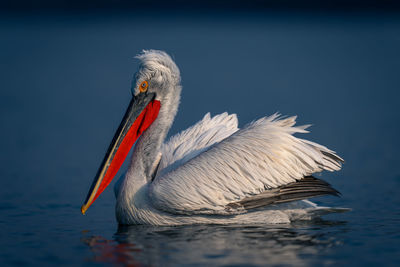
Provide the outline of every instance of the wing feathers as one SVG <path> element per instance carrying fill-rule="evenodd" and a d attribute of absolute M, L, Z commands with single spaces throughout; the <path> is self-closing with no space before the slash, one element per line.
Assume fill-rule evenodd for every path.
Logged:
<path fill-rule="evenodd" d="M 184 131 L 171 137 L 161 148 L 162 154 L 162 159 L 159 168 L 159 176 L 174 169 L 180 166 L 199 154 L 201 153 L 214 144 L 228 137 L 238 130 L 238 122 L 236 114 L 229 114 L 225 112 L 211 118 L 210 113 L 206 114 L 201 121 Z"/>
<path fill-rule="evenodd" d="M 188 214 L 232 214 L 232 210 L 226 211 L 227 205 L 267 191 L 271 189 L 278 188 L 297 181 L 316 172 L 324 170 L 332 171 L 340 169 L 343 160 L 332 151 L 325 147 L 312 142 L 294 137 L 293 133 L 307 133 L 304 126 L 295 126 L 295 117 L 280 119 L 278 113 L 269 117 L 265 117 L 247 125 L 244 129 L 237 131 L 228 137 L 214 144 L 185 163 L 158 176 L 150 186 L 150 194 L 154 205 L 159 208 L 170 212 Z M 290 200 L 296 197 L 304 198 L 307 194 L 303 192 L 290 192 Z M 280 197 L 289 196 L 289 191 Z M 239 209 L 234 212 L 241 212 Z M 311 195 L 315 194 L 310 191 Z"/>
<path fill-rule="evenodd" d="M 239 209 L 243 208 L 247 210 L 263 207 L 269 205 L 283 203 L 292 201 L 305 199 L 318 196 L 327 195 L 332 195 L 339 196 L 340 194 L 338 191 L 331 187 L 331 185 L 321 180 L 311 176 L 307 176 L 300 180 L 283 186 L 279 188 L 268 190 L 258 195 L 251 197 L 244 198 L 243 200 L 237 202 L 229 203 L 227 206 L 228 209 Z"/>

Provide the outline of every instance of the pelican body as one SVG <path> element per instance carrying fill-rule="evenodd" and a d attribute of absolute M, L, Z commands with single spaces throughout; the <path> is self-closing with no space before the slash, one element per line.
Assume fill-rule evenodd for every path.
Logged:
<path fill-rule="evenodd" d="M 319 144 L 292 136 L 296 133 L 306 133 L 307 126 L 295 126 L 296 117 L 282 118 L 277 114 L 254 121 L 243 128 L 239 129 L 236 115 L 224 113 L 211 117 L 209 113 L 195 125 L 164 142 L 178 109 L 181 91 L 180 72 L 173 60 L 164 51 L 148 50 L 137 56 L 140 61 L 140 66 L 132 84 L 133 98 L 108 150 L 90 189 L 85 202 L 81 210 L 83 214 L 111 182 L 134 144 L 133 154 L 126 174 L 115 184 L 116 206 L 116 217 L 119 224 L 177 225 L 206 223 L 211 224 L 287 223 L 297 219 L 306 219 L 342 209 L 320 207 L 306 199 L 327 194 L 336 195 L 340 194 L 327 183 L 312 176 L 315 172 L 340 170 L 343 160 L 331 150 Z"/>

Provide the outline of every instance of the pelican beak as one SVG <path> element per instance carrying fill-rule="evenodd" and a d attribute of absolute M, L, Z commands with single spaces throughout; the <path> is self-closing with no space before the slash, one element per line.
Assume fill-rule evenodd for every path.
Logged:
<path fill-rule="evenodd" d="M 140 93 L 132 99 L 121 123 L 110 145 L 99 169 L 91 186 L 84 204 L 80 209 L 83 215 L 90 206 L 105 189 L 110 183 L 117 173 L 133 145 L 139 137 L 157 118 L 160 107 L 160 101 L 155 100 L 155 93 Z"/>

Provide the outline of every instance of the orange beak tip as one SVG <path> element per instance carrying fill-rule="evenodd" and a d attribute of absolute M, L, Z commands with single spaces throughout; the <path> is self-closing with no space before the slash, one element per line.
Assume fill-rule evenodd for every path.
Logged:
<path fill-rule="evenodd" d="M 81 211 L 82 215 L 85 215 L 87 209 L 84 204 L 83 206 L 82 204 Z"/>

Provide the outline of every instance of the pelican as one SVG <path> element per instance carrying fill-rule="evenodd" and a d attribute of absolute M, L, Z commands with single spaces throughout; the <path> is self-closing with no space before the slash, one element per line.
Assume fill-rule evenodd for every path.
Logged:
<path fill-rule="evenodd" d="M 179 69 L 169 55 L 162 51 L 154 50 L 145 50 L 137 57 L 141 62 L 132 84 L 132 99 L 93 182 L 81 210 L 83 215 L 115 177 L 131 148 L 135 144 L 132 157 L 127 172 L 115 183 L 116 207 L 115 212 L 118 223 L 123 225 L 140 224 L 159 225 L 214 224 L 287 223 L 299 219 L 307 219 L 327 213 L 343 211 L 339 208 L 320 207 L 307 199 L 323 195 L 340 195 L 329 184 L 312 176 L 316 172 L 340 170 L 343 159 L 326 147 L 313 142 L 295 137 L 294 133 L 306 133 L 307 125 L 295 126 L 295 117 L 284 118 L 277 114 L 259 119 L 239 130 L 237 115 L 224 113 L 211 117 L 209 113 L 196 124 L 164 142 L 178 109 L 182 87 Z"/>

